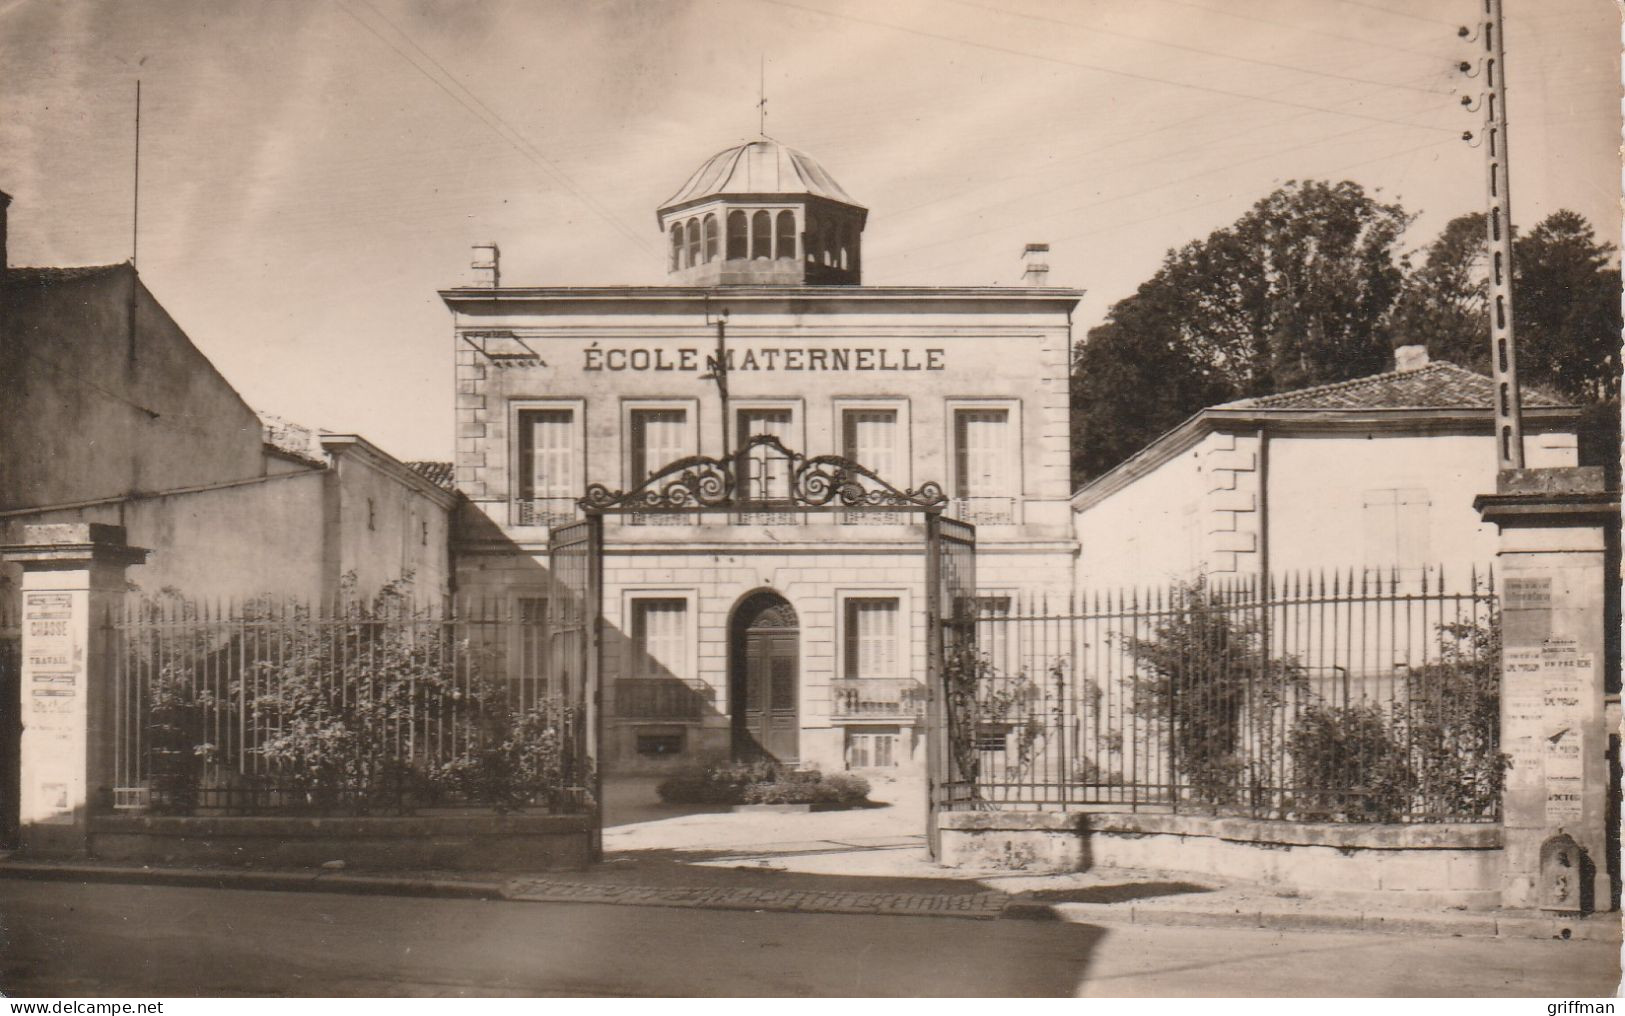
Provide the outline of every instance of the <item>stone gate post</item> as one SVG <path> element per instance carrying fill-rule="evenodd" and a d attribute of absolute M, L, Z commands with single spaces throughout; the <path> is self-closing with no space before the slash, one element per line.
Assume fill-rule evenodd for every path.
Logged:
<path fill-rule="evenodd" d="M 1618 680 L 1610 675 L 1609 626 L 1618 624 L 1619 575 L 1610 548 L 1619 518 L 1619 494 L 1606 492 L 1600 468 L 1556 468 L 1507 471 L 1499 475 L 1496 494 L 1478 496 L 1474 506 L 1500 529 L 1499 561 L 1502 613 L 1501 744 L 1513 760 L 1503 795 L 1504 860 L 1502 906 L 1574 911 L 1610 909 L 1613 896 L 1609 877 L 1607 819 L 1610 810 L 1609 719 L 1618 724 Z"/>
<path fill-rule="evenodd" d="M 88 851 L 89 813 L 110 796 L 113 783 L 112 686 L 114 669 L 112 635 L 104 622 L 126 590 L 125 567 L 143 562 L 147 551 L 126 546 L 124 528 L 92 523 L 23 525 L 18 542 L 0 546 L 0 558 L 22 565 L 20 714 L 22 722 L 19 811 L 22 850 L 28 855 L 81 856 Z"/>

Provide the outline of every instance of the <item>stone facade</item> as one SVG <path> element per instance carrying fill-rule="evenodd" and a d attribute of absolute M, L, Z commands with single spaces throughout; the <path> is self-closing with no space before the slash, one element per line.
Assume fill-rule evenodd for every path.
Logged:
<path fill-rule="evenodd" d="M 456 346 L 457 484 L 468 500 L 455 537 L 458 592 L 513 605 L 557 594 L 547 546 L 553 528 L 580 516 L 576 502 L 592 484 L 628 491 L 674 459 L 719 456 L 756 434 L 772 434 L 794 453 L 852 457 L 901 491 L 937 484 L 949 499 L 945 514 L 977 523 L 979 586 L 989 593 L 1071 588 L 1068 371 L 1076 290 L 1042 287 L 866 287 L 857 284 L 863 210 L 805 156 L 763 141 L 718 155 L 663 208 L 661 222 L 674 238 L 670 287 L 468 288 L 445 291 Z M 793 643 L 778 635 L 779 654 L 794 654 L 795 761 L 831 770 L 859 762 L 897 769 L 924 761 L 917 732 L 925 673 L 926 560 L 923 516 L 858 517 L 789 510 L 682 517 L 607 515 L 603 567 L 605 758 L 610 769 L 661 769 L 737 752 L 748 665 L 739 608 L 754 593 L 781 597 L 795 617 Z M 688 219 L 768 206 L 794 208 L 795 236 L 747 248 L 758 271 L 741 274 L 727 236 L 688 248 Z M 833 200 L 851 214 L 828 238 L 804 228 Z M 789 476 L 757 463 L 761 497 L 782 497 Z M 728 411 L 713 380 L 720 334 L 725 335 Z M 775 168 L 768 192 L 749 191 L 767 166 Z M 686 706 L 670 707 L 674 688 Z"/>

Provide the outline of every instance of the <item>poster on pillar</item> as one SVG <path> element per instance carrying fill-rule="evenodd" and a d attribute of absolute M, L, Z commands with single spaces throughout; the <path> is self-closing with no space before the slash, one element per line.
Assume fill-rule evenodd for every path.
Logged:
<path fill-rule="evenodd" d="M 1592 686 L 1594 656 L 1580 651 L 1573 641 L 1548 640 L 1541 650 L 1544 729 L 1542 733 L 1541 746 L 1546 796 L 1545 815 L 1548 825 L 1573 824 L 1582 817 L 1585 740 L 1583 724 L 1586 717 L 1584 690 Z"/>
<path fill-rule="evenodd" d="M 1585 753 L 1586 689 L 1593 687 L 1594 655 L 1580 652 L 1574 641 L 1549 639 L 1539 646 L 1506 647 L 1503 662 L 1505 673 L 1503 743 L 1513 763 L 1508 778 L 1508 787 L 1543 791 L 1545 820 L 1548 825 L 1574 824 L 1582 818 Z"/>
<path fill-rule="evenodd" d="M 29 774 L 21 791 L 20 818 L 24 824 L 72 825 L 76 809 L 84 804 L 85 793 L 83 768 L 85 712 L 84 689 L 85 647 L 82 639 L 87 606 L 84 593 L 69 591 L 27 591 L 23 597 L 25 640 L 20 688 L 24 730 L 22 742 L 23 772 Z"/>

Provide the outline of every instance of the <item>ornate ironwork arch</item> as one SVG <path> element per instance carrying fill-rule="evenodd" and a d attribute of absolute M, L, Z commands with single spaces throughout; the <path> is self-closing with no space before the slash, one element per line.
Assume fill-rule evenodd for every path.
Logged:
<path fill-rule="evenodd" d="M 612 490 L 598 483 L 590 484 L 578 504 L 587 513 L 609 513 L 751 509 L 765 506 L 791 510 L 815 509 L 940 511 L 949 501 L 940 485 L 931 481 L 909 490 L 897 487 L 861 463 L 836 455 L 806 456 L 787 448 L 776 436 L 758 435 L 748 440 L 728 459 L 694 455 L 669 463 L 630 491 Z M 757 451 L 776 453 L 788 468 L 789 488 L 785 497 L 765 501 L 746 497 L 749 464 Z"/>

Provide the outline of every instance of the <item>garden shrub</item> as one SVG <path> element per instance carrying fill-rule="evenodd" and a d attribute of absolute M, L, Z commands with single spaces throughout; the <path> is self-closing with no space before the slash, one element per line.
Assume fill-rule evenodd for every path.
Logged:
<path fill-rule="evenodd" d="M 677 804 L 855 804 L 866 799 L 870 789 L 869 783 L 860 777 L 843 773 L 826 776 L 816 769 L 788 770 L 771 763 L 727 763 L 695 768 L 675 774 L 658 784 L 657 793 L 663 802 Z"/>
<path fill-rule="evenodd" d="M 1408 812 L 1417 781 L 1403 746 L 1395 739 L 1390 717 L 1373 704 L 1346 707 L 1313 706 L 1306 710 L 1291 728 L 1286 743 L 1292 766 L 1292 797 L 1287 809 L 1301 821 L 1397 822 Z"/>

